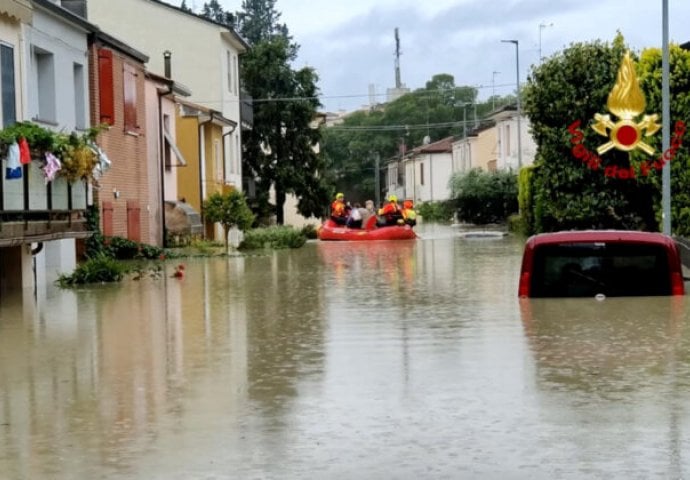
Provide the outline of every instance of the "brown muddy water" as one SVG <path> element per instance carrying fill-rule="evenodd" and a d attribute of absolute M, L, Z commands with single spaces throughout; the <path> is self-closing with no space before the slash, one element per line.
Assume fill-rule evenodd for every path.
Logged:
<path fill-rule="evenodd" d="M 67 291 L 51 287 L 35 301 L 32 292 L 3 293 L 0 299 L 0 479 L 423 479 L 690 478 L 690 341 L 687 298 L 517 300 L 516 293 L 523 238 L 463 239 L 451 227 L 421 226 L 421 239 L 409 242 L 311 243 L 298 250 L 220 259 L 185 259 L 185 278 L 170 278 L 176 262 L 167 264 L 167 276 Z"/>

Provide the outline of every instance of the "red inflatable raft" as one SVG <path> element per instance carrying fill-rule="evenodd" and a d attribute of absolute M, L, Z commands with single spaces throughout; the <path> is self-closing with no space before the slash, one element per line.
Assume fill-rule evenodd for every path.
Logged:
<path fill-rule="evenodd" d="M 416 235 L 412 228 L 408 225 L 377 227 L 375 217 L 372 217 L 365 227 L 361 229 L 348 228 L 337 224 L 330 219 L 320 226 L 317 232 L 318 238 L 323 241 L 361 241 L 384 240 L 404 240 L 415 239 Z"/>

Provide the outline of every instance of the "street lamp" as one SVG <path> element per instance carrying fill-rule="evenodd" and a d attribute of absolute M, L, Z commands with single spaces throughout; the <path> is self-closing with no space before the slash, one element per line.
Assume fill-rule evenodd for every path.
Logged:
<path fill-rule="evenodd" d="M 512 43 L 515 45 L 516 61 L 517 95 L 517 136 L 518 158 L 518 171 L 522 165 L 521 132 L 521 106 L 520 83 L 519 56 L 519 44 L 518 40 L 501 40 L 501 42 L 506 43 Z"/>
<path fill-rule="evenodd" d="M 539 63 L 543 62 L 542 61 L 542 30 L 545 28 L 554 26 L 553 25 L 553 23 L 546 24 L 544 23 L 540 23 L 539 26 Z"/>

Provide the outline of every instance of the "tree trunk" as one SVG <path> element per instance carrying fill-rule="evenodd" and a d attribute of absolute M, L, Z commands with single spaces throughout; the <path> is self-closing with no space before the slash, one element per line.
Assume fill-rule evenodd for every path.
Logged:
<path fill-rule="evenodd" d="M 284 204 L 286 199 L 286 195 L 282 187 L 277 184 L 275 185 L 276 203 L 276 222 L 279 226 L 284 224 Z"/>
<path fill-rule="evenodd" d="M 225 241 L 225 252 L 228 253 L 229 253 L 229 229 L 230 229 L 229 225 L 227 225 L 223 224 L 223 228 Z"/>

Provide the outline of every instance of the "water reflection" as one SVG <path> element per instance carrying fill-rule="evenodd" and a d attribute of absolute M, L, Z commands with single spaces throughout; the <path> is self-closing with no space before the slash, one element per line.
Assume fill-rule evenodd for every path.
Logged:
<path fill-rule="evenodd" d="M 185 260 L 185 278 L 166 277 L 74 290 L 48 289 L 45 297 L 34 303 L 31 293 L 3 296 L 0 305 L 0 478 L 19 479 L 360 478 L 578 478 L 681 477 L 688 466 L 681 447 L 690 440 L 683 400 L 690 392 L 690 345 L 685 325 L 689 307 L 683 298 L 518 301 L 516 295 L 522 240 L 513 238 L 497 240 L 460 239 L 449 227 L 420 228 L 421 239 L 412 242 L 310 243 L 301 249 L 241 257 Z"/>

